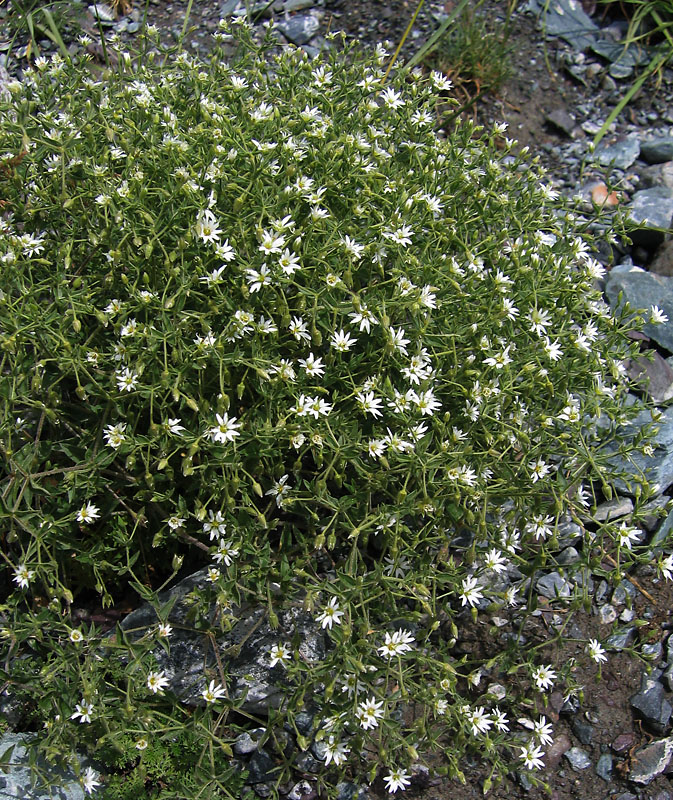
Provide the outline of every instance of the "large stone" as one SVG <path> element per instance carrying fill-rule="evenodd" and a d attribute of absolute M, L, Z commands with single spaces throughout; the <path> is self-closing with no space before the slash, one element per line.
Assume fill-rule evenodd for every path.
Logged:
<path fill-rule="evenodd" d="M 654 351 L 648 356 L 641 356 L 634 360 L 627 360 L 626 366 L 629 377 L 652 399 L 655 404 L 663 404 L 673 398 L 673 369 L 658 352 Z"/>
<path fill-rule="evenodd" d="M 649 311 L 655 304 L 669 317 L 669 323 L 656 325 L 649 323 L 642 328 L 645 335 L 673 354 L 673 278 L 650 273 L 639 267 L 623 265 L 617 265 L 607 276 L 605 288 L 606 294 L 613 309 L 619 308 L 619 295 L 623 292 L 623 300 L 627 301 L 634 310 L 643 309 Z"/>
<path fill-rule="evenodd" d="M 83 800 L 87 797 L 81 784 L 72 770 L 60 770 L 39 757 L 36 764 L 38 770 L 34 775 L 30 768 L 30 749 L 25 745 L 31 738 L 30 734 L 5 733 L 0 739 L 0 758 L 11 747 L 11 751 L 3 762 L 3 768 L 0 774 L 0 799 L 5 800 Z M 83 757 L 80 761 L 82 771 L 91 765 Z"/>
<path fill-rule="evenodd" d="M 672 708 L 670 704 L 665 698 L 663 685 L 658 680 L 647 680 L 644 690 L 630 697 L 630 705 L 637 710 L 648 726 L 659 733 L 663 733 L 671 716 Z"/>
<path fill-rule="evenodd" d="M 218 611 L 214 602 L 208 612 L 209 629 L 213 630 L 213 638 L 198 629 L 190 615 L 191 607 L 188 597 L 195 589 L 207 587 L 207 568 L 184 579 L 172 589 L 159 595 L 159 604 L 173 603 L 167 620 L 174 626 L 168 651 L 159 645 L 153 650 L 159 670 L 164 670 L 169 681 L 168 689 L 184 702 L 191 705 L 204 705 L 201 693 L 207 683 L 205 673 L 212 679 L 218 675 L 218 658 L 228 676 L 228 695 L 236 701 L 244 697 L 241 708 L 250 713 L 266 713 L 270 707 L 278 707 L 282 701 L 285 670 L 281 665 L 269 667 L 269 651 L 273 645 L 297 638 L 300 657 L 307 663 L 323 660 L 325 653 L 325 635 L 311 614 L 303 610 L 301 602 L 297 601 L 277 611 L 278 627 L 272 627 L 265 606 L 246 606 Z M 156 627 L 158 618 L 152 606 L 147 604 L 126 616 L 120 625 L 130 638 L 140 637 L 148 630 Z M 217 657 L 212 649 L 217 645 Z"/>
<path fill-rule="evenodd" d="M 648 266 L 648 270 L 653 273 L 663 276 L 669 277 L 673 276 L 673 240 L 665 240 L 659 247 L 656 252 L 654 257 Z"/>
<path fill-rule="evenodd" d="M 632 74 L 635 67 L 648 63 L 651 57 L 646 48 L 634 42 L 627 46 L 623 43 L 612 41 L 608 39 L 601 39 L 592 44 L 591 49 L 597 54 L 611 62 L 609 72 L 614 78 L 621 79 L 628 77 Z"/>
<path fill-rule="evenodd" d="M 648 744 L 635 751 L 631 761 L 632 766 L 628 778 L 635 783 L 646 785 L 665 770 L 669 763 L 673 754 L 673 738 L 668 737 Z"/>
<path fill-rule="evenodd" d="M 629 232 L 634 243 L 648 247 L 654 247 L 662 242 L 666 231 L 670 230 L 673 217 L 673 190 L 665 186 L 656 186 L 634 193 L 628 212 L 628 220 L 637 227 Z"/>
<path fill-rule="evenodd" d="M 286 20 L 282 20 L 277 23 L 278 30 L 291 42 L 296 45 L 303 45 L 308 43 L 317 32 L 320 26 L 320 17 L 317 12 L 311 12 L 306 14 L 298 14 L 293 16 Z"/>
<path fill-rule="evenodd" d="M 529 0 L 527 8 L 539 16 L 539 26 L 546 36 L 556 36 L 562 38 L 578 51 L 586 50 L 597 41 L 596 32 L 599 28 L 584 11 L 580 3 L 575 0 Z"/>
<path fill-rule="evenodd" d="M 655 186 L 664 186 L 669 188 L 673 188 L 673 160 L 655 164 L 645 167 L 639 169 L 640 183 L 641 188 L 647 188 Z"/>
<path fill-rule="evenodd" d="M 659 137 L 648 140 L 641 143 L 641 156 L 648 164 L 659 164 L 673 160 L 673 137 L 668 136 L 666 137 Z"/>
<path fill-rule="evenodd" d="M 593 161 L 603 166 L 608 166 L 620 169 L 626 169 L 634 163 L 638 157 L 640 152 L 640 144 L 638 138 L 634 136 L 629 136 L 612 144 L 600 146 L 597 148 L 593 156 Z"/>

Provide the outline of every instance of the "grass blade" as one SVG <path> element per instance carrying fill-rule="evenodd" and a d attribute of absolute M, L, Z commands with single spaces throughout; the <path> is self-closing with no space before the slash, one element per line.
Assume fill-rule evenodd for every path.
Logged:
<path fill-rule="evenodd" d="M 450 26 L 469 4 L 470 0 L 461 0 L 448 17 L 441 24 L 435 32 L 411 59 L 407 62 L 407 66 L 412 67 L 419 63 L 427 54 L 436 48 L 439 41 Z"/>

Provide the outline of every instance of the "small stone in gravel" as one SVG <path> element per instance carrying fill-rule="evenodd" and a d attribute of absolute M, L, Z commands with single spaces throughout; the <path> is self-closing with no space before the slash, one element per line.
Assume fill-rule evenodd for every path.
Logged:
<path fill-rule="evenodd" d="M 662 185 L 635 192 L 628 213 L 629 221 L 638 227 L 629 233 L 634 243 L 650 247 L 658 245 L 664 239 L 664 234 L 654 228 L 663 229 L 670 229 L 673 216 L 673 190 Z"/>
<path fill-rule="evenodd" d="M 301 771 L 315 773 L 319 771 L 323 765 L 318 761 L 309 753 L 305 752 L 299 755 L 296 760 L 296 765 Z"/>
<path fill-rule="evenodd" d="M 625 516 L 633 511 L 633 501 L 629 498 L 617 497 L 612 500 L 601 504 L 597 507 L 593 517 L 599 521 L 607 521 Z"/>
<path fill-rule="evenodd" d="M 246 767 L 248 771 L 247 783 L 253 784 L 258 783 L 263 783 L 272 777 L 272 771 L 275 766 L 274 759 L 264 750 L 262 749 L 255 752 L 248 761 Z"/>
<path fill-rule="evenodd" d="M 320 26 L 319 17 L 315 14 L 310 14 L 296 15 L 287 20 L 282 20 L 277 23 L 277 27 L 284 36 L 292 43 L 298 45 L 306 45 L 318 30 Z"/>
<path fill-rule="evenodd" d="M 573 747 L 564 754 L 564 756 L 568 761 L 574 771 L 581 771 L 590 767 L 592 762 L 586 751 L 578 747 Z"/>
<path fill-rule="evenodd" d="M 636 633 L 636 629 L 633 625 L 626 628 L 611 635 L 606 638 L 605 643 L 606 648 L 612 650 L 619 652 L 630 645 L 635 638 Z"/>
<path fill-rule="evenodd" d="M 570 115 L 566 109 L 558 107 L 545 116 L 546 121 L 572 139 L 577 128 L 577 124 L 574 118 Z"/>
<path fill-rule="evenodd" d="M 580 554 L 575 548 L 571 546 L 564 549 L 558 556 L 557 561 L 559 565 L 565 566 L 577 563 L 580 559 Z"/>
<path fill-rule="evenodd" d="M 652 644 L 644 644 L 642 647 L 642 655 L 651 662 L 659 662 L 663 653 L 663 646 L 661 642 L 657 642 Z"/>
<path fill-rule="evenodd" d="M 558 597 L 569 597 L 572 592 L 572 585 L 561 575 L 557 572 L 552 572 L 542 577 L 537 581 L 536 586 L 538 592 L 549 599 L 554 599 Z"/>
<path fill-rule="evenodd" d="M 633 600 L 637 594 L 637 589 L 629 580 L 622 580 L 616 587 L 612 596 L 612 602 L 616 605 L 623 605 L 628 599 Z"/>
<path fill-rule="evenodd" d="M 287 796 L 289 800 L 309 800 L 309 798 L 314 797 L 315 794 L 311 785 L 308 781 L 302 780 L 294 785 Z"/>
<path fill-rule="evenodd" d="M 563 755 L 571 748 L 571 743 L 570 739 L 567 735 L 563 733 L 556 737 L 546 753 L 545 760 L 546 767 L 554 768 L 559 764 Z"/>
<path fill-rule="evenodd" d="M 614 751 L 618 753 L 624 752 L 630 749 L 635 742 L 635 734 L 631 732 L 629 733 L 623 733 L 617 736 L 613 741 L 611 746 Z"/>
<path fill-rule="evenodd" d="M 599 758 L 596 767 L 596 774 L 607 782 L 611 781 L 613 765 L 613 757 L 608 753 L 604 753 Z"/>
<path fill-rule="evenodd" d="M 610 624 L 617 619 L 617 614 L 616 610 L 613 606 L 609 604 L 605 604 L 598 609 L 599 620 L 601 624 Z"/>
<path fill-rule="evenodd" d="M 673 240 L 665 240 L 657 249 L 653 259 L 648 265 L 648 271 L 660 275 L 668 277 L 673 276 Z"/>
<path fill-rule="evenodd" d="M 630 698 L 630 705 L 637 710 L 647 724 L 658 732 L 663 732 L 669 720 L 673 710 L 669 702 L 665 698 L 663 685 L 657 680 L 647 680 L 645 689 L 637 693 Z"/>
<path fill-rule="evenodd" d="M 673 160 L 662 163 L 642 168 L 639 172 L 641 180 L 640 184 L 642 188 L 648 188 L 654 186 L 665 186 L 669 188 L 673 188 Z"/>
<path fill-rule="evenodd" d="M 257 749 L 258 742 L 265 730 L 264 728 L 260 728 L 247 732 L 241 733 L 235 740 L 233 746 L 233 751 L 238 755 L 246 755 L 253 752 Z"/>
<path fill-rule="evenodd" d="M 574 717 L 571 722 L 571 728 L 574 734 L 581 743 L 585 745 L 590 745 L 592 740 L 594 728 L 590 723 L 580 717 Z"/>
<path fill-rule="evenodd" d="M 632 765 L 629 777 L 633 782 L 646 785 L 665 770 L 668 765 L 673 754 L 673 739 L 665 738 L 640 748 L 633 754 Z"/>
<path fill-rule="evenodd" d="M 658 137 L 653 139 L 641 142 L 641 157 L 649 164 L 658 164 L 673 160 L 673 137 Z"/>
<path fill-rule="evenodd" d="M 337 800 L 367 800 L 368 795 L 365 787 L 359 787 L 355 784 L 348 781 L 343 781 L 338 783 L 336 788 L 337 792 Z"/>

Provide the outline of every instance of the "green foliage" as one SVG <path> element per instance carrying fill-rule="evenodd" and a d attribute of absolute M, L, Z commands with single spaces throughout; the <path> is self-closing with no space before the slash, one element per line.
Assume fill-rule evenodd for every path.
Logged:
<path fill-rule="evenodd" d="M 71 38 L 81 30 L 82 12 L 82 5 L 71 0 L 55 0 L 51 2 L 44 0 L 10 0 L 5 18 L 5 22 L 11 37 L 10 51 L 17 41 L 25 42 L 27 48 L 26 53 L 27 58 L 40 54 L 38 39 L 49 39 L 58 47 L 65 58 L 69 55 L 62 37 L 67 33 Z"/>
<path fill-rule="evenodd" d="M 580 523 L 581 567 L 605 575 L 604 556 L 615 557 L 618 572 L 642 558 L 631 531 L 591 518 L 615 477 L 607 445 L 640 407 L 628 403 L 622 360 L 637 347 L 625 335 L 644 321 L 636 314 L 612 316 L 595 284 L 603 269 L 591 256 L 590 222 L 558 206 L 537 165 L 494 144 L 505 130 L 483 131 L 469 125 L 439 136 L 432 121 L 443 78 L 396 70 L 382 87 L 384 51 L 368 58 L 349 50 L 317 62 L 274 43 L 272 29 L 259 47 L 242 21 L 233 66 L 218 51 L 208 66 L 183 53 L 168 61 L 148 50 L 143 67 L 121 52 L 119 71 L 94 81 L 86 60 L 39 59 L 0 110 L 2 229 L 0 243 L 0 413 L 2 558 L 2 678 L 22 697 L 48 757 L 66 760 L 83 748 L 103 765 L 111 798 L 158 790 L 157 773 L 170 775 L 169 796 L 239 796 L 229 748 L 244 724 L 243 697 L 227 693 L 227 663 L 195 680 L 202 706 L 188 707 L 166 690 L 169 677 L 157 669 L 156 653 L 172 646 L 168 628 L 127 632 L 77 623 L 74 606 L 121 606 L 132 596 L 154 603 L 164 624 L 171 609 L 158 606 L 157 591 L 187 571 L 209 564 L 209 585 L 194 591 L 186 627 L 212 643 L 243 603 L 265 606 L 272 626 L 284 606 L 297 603 L 321 625 L 328 643 L 325 659 L 308 660 L 296 640 L 280 640 L 266 657 L 282 676 L 284 703 L 268 720 L 269 740 L 310 703 L 315 712 L 314 733 L 330 754 L 318 779 L 332 793 L 337 775 L 374 778 L 385 768 L 392 786 L 425 751 L 446 749 L 445 773 L 458 777 L 464 751 L 478 751 L 501 773 L 515 757 L 539 767 L 537 740 L 508 730 L 506 718 L 530 710 L 559 679 L 573 689 L 572 662 L 545 663 L 540 643 L 528 649 L 493 632 L 483 653 L 460 649 L 463 630 L 496 614 L 517 627 L 525 622 L 539 569 L 558 565 L 560 529 L 570 520 Z M 477 690 L 483 673 L 508 683 L 505 698 Z M 288 781 L 293 766 L 278 755 L 276 781 Z M 644 477 L 638 486 L 637 516 L 651 494 Z M 517 577 L 506 589 L 497 579 L 504 568 Z M 229 46 L 232 33 L 224 27 L 215 39 Z M 296 735 L 298 748 L 307 749 L 311 737 Z"/>

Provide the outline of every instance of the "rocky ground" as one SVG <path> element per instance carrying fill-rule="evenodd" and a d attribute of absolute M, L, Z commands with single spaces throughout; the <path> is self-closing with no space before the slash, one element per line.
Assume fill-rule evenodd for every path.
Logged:
<path fill-rule="evenodd" d="M 597 151 L 592 154 L 589 143 L 629 84 L 638 52 L 626 56 L 613 42 L 624 32 L 625 20 L 597 14 L 583 19 L 580 7 L 563 0 L 566 14 L 542 13 L 532 0 L 529 9 L 519 7 L 509 20 L 511 73 L 495 94 L 486 95 L 468 112 L 484 122 L 507 120 L 510 135 L 543 159 L 555 187 L 569 195 L 581 194 L 587 209 L 605 204 L 604 213 L 620 208 L 638 225 L 633 245 L 616 253 L 620 264 L 606 279 L 606 297 L 615 304 L 621 290 L 636 308 L 658 304 L 672 322 L 657 328 L 648 327 L 644 344 L 655 349 L 655 361 L 632 364 L 629 369 L 664 412 L 654 457 L 648 464 L 656 473 L 662 492 L 657 504 L 666 504 L 673 480 L 673 367 L 673 248 L 661 229 L 670 229 L 673 212 L 673 71 L 664 69 L 660 83 L 650 82 L 611 128 Z M 547 748 L 545 777 L 553 800 L 672 800 L 673 744 L 670 721 L 673 686 L 673 617 L 673 584 L 663 581 L 652 564 L 642 566 L 612 593 L 600 576 L 580 574 L 574 567 L 579 558 L 571 530 L 567 533 L 564 567 L 541 576 L 535 586 L 540 605 L 532 624 L 549 639 L 570 612 L 556 597 L 577 584 L 586 590 L 588 609 L 573 614 L 568 629 L 572 641 L 550 654 L 556 663 L 570 659 L 588 638 L 598 638 L 610 652 L 599 681 L 595 669 L 576 676 L 584 688 L 582 698 L 564 702 L 561 693 L 553 693 L 545 714 L 554 724 L 554 743 Z M 260 23 L 273 16 L 283 37 L 315 54 L 325 44 L 324 33 L 342 29 L 368 46 L 399 41 L 416 6 L 414 0 L 277 0 L 250 4 Z M 427 771 L 418 772 L 405 796 L 428 800 L 483 797 L 484 770 L 476 761 L 463 765 L 468 784 L 450 784 Z M 240 13 L 246 6 L 241 0 L 194 0 L 186 46 L 197 53 L 206 54 L 209 37 L 221 15 Z M 148 0 L 148 21 L 158 26 L 167 44 L 179 37 L 187 4 L 180 0 Z M 426 3 L 408 38 L 402 57 L 411 57 L 452 8 L 451 1 Z M 20 78 L 27 41 L 20 31 L 9 47 L 16 29 L 0 18 L 0 65 Z M 99 5 L 98 9 L 105 30 L 131 42 L 140 27 L 143 10 L 139 3 L 122 17 Z M 549 797 L 523 773 L 514 773 L 489 793 L 496 800 Z M 306 761 L 306 773 L 285 789 L 291 800 L 315 798 L 311 764 Z M 643 532 L 654 558 L 673 523 L 673 513 Z M 358 791 L 354 784 L 343 784 L 341 800 L 385 797 L 382 784 Z M 599 511 L 626 520 L 632 506 L 626 487 L 622 496 Z M 490 1 L 482 9 L 491 24 L 508 22 L 504 4 Z M 478 648 L 490 629 L 482 622 L 465 630 L 466 645 Z M 252 773 L 253 759 L 264 762 L 245 741 L 236 752 Z M 79 24 L 96 36 L 92 7 L 82 13 Z M 263 798 L 270 791 L 261 767 L 254 789 Z M 46 39 L 37 42 L 45 50 L 53 46 Z M 79 47 L 73 34 L 68 41 L 72 48 Z"/>

